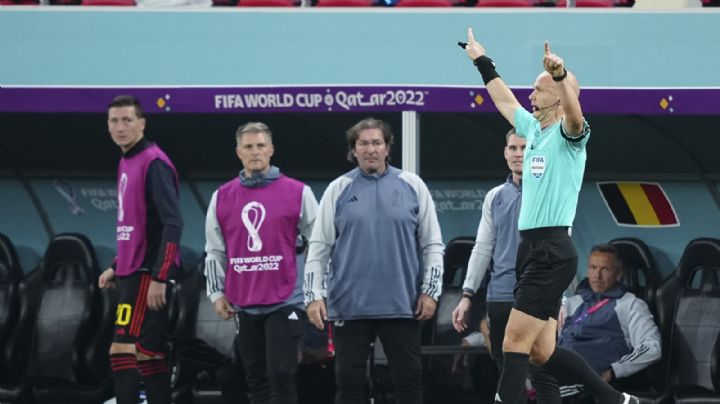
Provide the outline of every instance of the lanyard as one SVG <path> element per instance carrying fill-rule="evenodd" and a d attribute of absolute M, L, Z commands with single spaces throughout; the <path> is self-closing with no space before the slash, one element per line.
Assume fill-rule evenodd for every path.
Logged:
<path fill-rule="evenodd" d="M 334 357 L 335 355 L 335 347 L 333 335 L 333 331 L 332 322 L 326 322 L 327 326 L 328 334 L 328 357 Z"/>
<path fill-rule="evenodd" d="M 588 309 L 572 322 L 575 324 L 579 323 L 583 321 L 591 314 L 597 311 L 602 307 L 609 302 L 610 298 L 604 298 L 604 299 L 600 301 Z"/>

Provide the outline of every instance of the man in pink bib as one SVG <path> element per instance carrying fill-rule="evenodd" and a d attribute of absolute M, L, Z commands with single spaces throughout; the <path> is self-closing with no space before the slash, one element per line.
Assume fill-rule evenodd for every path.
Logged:
<path fill-rule="evenodd" d="M 253 404 L 297 403 L 296 381 L 295 376 L 298 359 L 298 345 L 304 329 L 303 273 L 296 261 L 296 241 L 299 235 L 309 239 L 317 209 L 317 202 L 309 186 L 280 173 L 278 168 L 269 164 L 274 151 L 271 131 L 264 123 L 250 122 L 240 127 L 236 133 L 237 146 L 236 152 L 244 167 L 238 177 L 222 185 L 212 196 L 206 218 L 206 251 L 205 274 L 207 278 L 207 292 L 218 315 L 227 320 L 235 316 L 238 328 L 238 347 L 247 378 L 247 385 L 250 399 Z"/>
<path fill-rule="evenodd" d="M 123 154 L 118 167 L 118 208 L 116 234 L 117 242 L 117 257 L 112 266 L 103 272 L 99 279 L 99 288 L 117 287 L 118 301 L 114 335 L 110 353 L 117 404 L 134 404 L 138 402 L 141 376 L 149 404 L 171 404 L 170 380 L 165 358 L 168 326 L 167 283 L 179 265 L 179 244 L 183 224 L 179 209 L 178 178 L 174 165 L 158 146 L 144 138 L 145 120 L 139 101 L 131 96 L 123 95 L 115 98 L 108 107 L 108 128 L 113 140 L 120 148 Z"/>

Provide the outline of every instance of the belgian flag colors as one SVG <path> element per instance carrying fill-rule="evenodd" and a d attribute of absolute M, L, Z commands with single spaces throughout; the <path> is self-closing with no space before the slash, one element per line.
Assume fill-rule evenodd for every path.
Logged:
<path fill-rule="evenodd" d="M 618 225 L 650 227 L 671 226 L 679 226 L 679 221 L 671 203 L 661 186 L 657 183 L 619 182 L 598 182 L 598 187 L 610 211 Z"/>

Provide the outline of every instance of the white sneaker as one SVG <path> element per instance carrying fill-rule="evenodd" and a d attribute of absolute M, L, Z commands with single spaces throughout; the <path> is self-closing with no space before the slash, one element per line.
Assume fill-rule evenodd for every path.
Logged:
<path fill-rule="evenodd" d="M 639 404 L 639 399 L 635 396 L 626 393 L 622 393 L 622 395 L 623 399 L 622 404 Z"/>

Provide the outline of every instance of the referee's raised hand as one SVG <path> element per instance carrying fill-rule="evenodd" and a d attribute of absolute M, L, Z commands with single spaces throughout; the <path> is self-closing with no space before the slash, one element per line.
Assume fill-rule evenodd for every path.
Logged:
<path fill-rule="evenodd" d="M 551 76 L 556 77 L 563 75 L 565 69 L 564 64 L 564 60 L 557 55 L 551 52 L 549 42 L 545 40 L 544 44 L 544 48 L 543 67 Z"/>
<path fill-rule="evenodd" d="M 468 28 L 468 40 L 467 44 L 465 48 L 466 53 L 469 58 L 474 61 L 477 58 L 486 54 L 485 48 L 475 39 L 473 33 L 472 28 Z"/>

